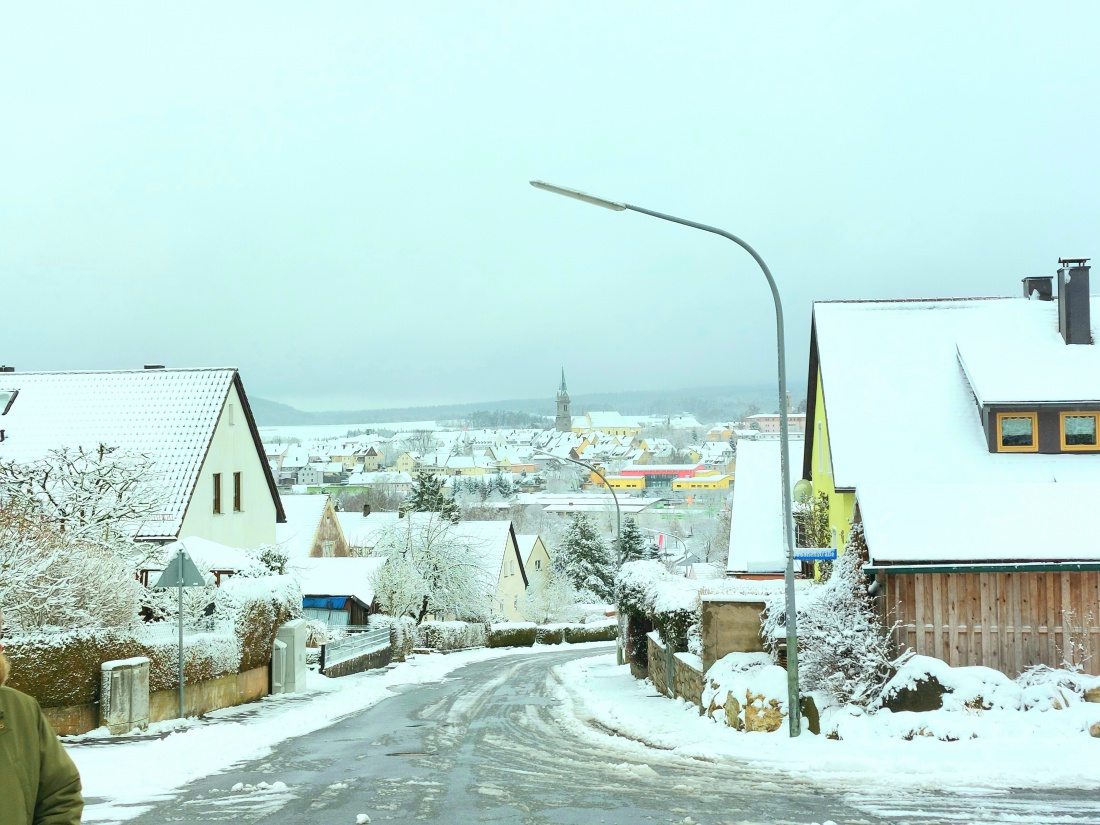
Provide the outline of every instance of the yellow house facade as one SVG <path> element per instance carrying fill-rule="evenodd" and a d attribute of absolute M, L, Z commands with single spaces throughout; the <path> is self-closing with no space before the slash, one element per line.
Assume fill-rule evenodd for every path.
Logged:
<path fill-rule="evenodd" d="M 808 423 L 804 444 L 803 477 L 811 480 L 814 498 L 824 492 L 829 498 L 829 518 L 832 535 L 832 546 L 843 552 L 854 514 L 855 504 L 855 489 L 837 489 L 834 483 L 829 438 L 825 395 L 821 372 L 816 360 L 816 346 L 812 345 L 814 351 L 811 356 L 815 377 L 812 386 L 812 405 L 813 417 Z"/>

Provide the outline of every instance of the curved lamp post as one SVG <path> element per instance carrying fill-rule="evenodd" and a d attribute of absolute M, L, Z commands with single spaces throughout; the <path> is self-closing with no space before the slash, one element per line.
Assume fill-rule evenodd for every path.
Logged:
<path fill-rule="evenodd" d="M 758 253 L 742 239 L 721 229 L 622 202 L 608 200 L 576 190 L 539 181 L 529 181 L 534 187 L 615 211 L 632 211 L 725 237 L 738 245 L 751 255 L 764 273 L 772 294 L 776 317 L 778 361 L 778 390 L 780 422 L 783 519 L 787 561 L 785 568 L 787 666 L 788 676 L 788 714 L 790 734 L 794 738 L 800 734 L 800 701 L 798 683 L 797 630 L 794 579 L 794 537 L 790 484 L 787 402 L 786 397 L 785 337 L 781 302 L 778 290 L 768 267 Z"/>
<path fill-rule="evenodd" d="M 684 554 L 685 560 L 690 551 L 689 550 L 685 540 L 677 535 L 653 528 L 640 527 L 641 530 L 648 532 L 655 533 L 659 535 L 666 536 L 679 542 L 682 548 Z"/>
<path fill-rule="evenodd" d="M 533 448 L 533 452 L 555 459 L 564 460 L 586 468 L 593 472 L 600 477 L 606 487 L 611 494 L 614 502 L 616 513 L 616 528 L 614 538 L 617 547 L 619 537 L 621 533 L 621 512 L 617 496 L 603 473 L 594 466 L 585 462 L 566 456 L 559 456 L 544 450 Z"/>

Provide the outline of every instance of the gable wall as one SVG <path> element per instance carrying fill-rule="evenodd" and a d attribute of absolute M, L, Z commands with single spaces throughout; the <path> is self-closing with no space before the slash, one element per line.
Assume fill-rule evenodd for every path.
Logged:
<path fill-rule="evenodd" d="M 517 606 L 519 598 L 523 596 L 525 588 L 523 565 L 513 534 L 509 531 L 506 550 L 498 578 L 496 592 L 494 596 L 493 612 L 503 614 L 507 621 L 524 621 Z"/>
<path fill-rule="evenodd" d="M 231 385 L 183 521 L 179 537 L 197 536 L 232 547 L 250 549 L 275 542 L 276 509 L 254 441 L 235 386 Z M 214 473 L 222 473 L 222 514 L 213 514 Z M 233 512 L 233 472 L 242 472 L 242 500 L 240 512 Z M 233 424 L 229 423 L 231 407 Z"/>
<path fill-rule="evenodd" d="M 843 550 L 854 513 L 855 497 L 853 492 L 838 492 L 834 485 L 824 390 L 820 368 L 817 374 L 817 389 L 815 402 L 814 431 L 805 435 L 807 439 L 812 439 L 812 475 L 811 480 L 815 496 L 823 492 L 829 496 L 829 513 L 831 526 L 836 532 L 838 549 Z"/>

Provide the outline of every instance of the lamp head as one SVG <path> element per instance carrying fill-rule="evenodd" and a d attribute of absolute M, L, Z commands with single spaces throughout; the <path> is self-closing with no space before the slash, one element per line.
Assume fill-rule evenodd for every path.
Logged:
<path fill-rule="evenodd" d="M 530 181 L 530 184 L 536 188 L 575 199 L 594 205 L 615 211 L 623 211 L 627 208 L 625 204 L 608 200 L 582 192 L 578 190 L 555 185 L 541 181 Z"/>

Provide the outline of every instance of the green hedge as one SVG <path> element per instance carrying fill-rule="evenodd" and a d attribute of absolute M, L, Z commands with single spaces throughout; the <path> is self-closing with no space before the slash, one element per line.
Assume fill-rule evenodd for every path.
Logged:
<path fill-rule="evenodd" d="M 618 623 L 609 623 L 602 625 L 570 625 L 564 628 L 564 641 L 571 644 L 576 643 L 604 641 L 611 641 L 618 638 Z"/>
<path fill-rule="evenodd" d="M 491 626 L 487 645 L 491 648 L 514 647 L 529 647 L 535 644 L 537 632 L 536 626 L 532 623 L 528 625 L 517 625 Z"/>

